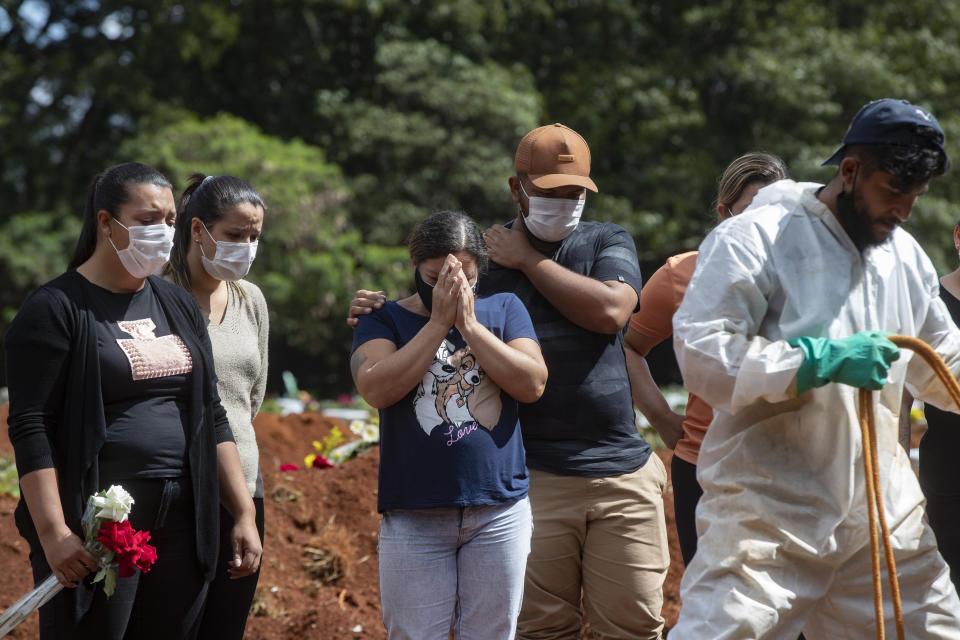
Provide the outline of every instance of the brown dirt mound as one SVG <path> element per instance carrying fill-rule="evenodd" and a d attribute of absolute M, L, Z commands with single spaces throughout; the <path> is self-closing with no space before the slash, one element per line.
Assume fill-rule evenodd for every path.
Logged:
<path fill-rule="evenodd" d="M 329 469 L 303 469 L 303 457 L 313 451 L 311 441 L 323 439 L 336 424 L 347 434 L 344 423 L 310 413 L 283 417 L 263 413 L 255 421 L 266 493 L 266 534 L 262 572 L 257 595 L 245 637 L 252 640 L 273 640 L 385 638 L 380 615 L 376 550 L 379 519 L 376 509 L 377 473 L 380 451 L 375 447 L 340 466 Z M 9 496 L 0 496 L 0 573 L 6 577 L 0 584 L 0 611 L 6 608 L 32 587 L 27 546 L 17 533 L 12 519 L 16 500 Z M 672 492 L 668 489 L 664 496 L 672 563 L 665 587 L 664 613 L 668 628 L 675 623 L 679 607 L 678 587 L 682 564 L 673 526 Z M 35 638 L 38 632 L 35 614 L 12 633 L 11 638 Z M 291 462 L 301 467 L 298 471 L 280 472 L 279 466 Z M 0 455 L 12 451 L 6 437 L 0 438 Z M 6 407 L 0 407 L 0 424 L 5 424 Z M 659 452 L 668 469 L 670 452 Z"/>

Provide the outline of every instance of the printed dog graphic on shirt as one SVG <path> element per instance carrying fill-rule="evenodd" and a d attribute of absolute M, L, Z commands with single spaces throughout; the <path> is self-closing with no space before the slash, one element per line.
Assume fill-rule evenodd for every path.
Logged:
<path fill-rule="evenodd" d="M 445 341 L 439 348 L 432 363 L 417 390 L 414 402 L 415 412 L 422 429 L 429 435 L 437 425 L 446 424 L 459 428 L 466 423 L 474 422 L 491 431 L 499 421 L 502 408 L 499 387 L 489 379 L 476 360 L 476 356 L 465 348 L 454 351 L 451 343 Z"/>
<path fill-rule="evenodd" d="M 463 351 L 457 351 L 451 359 L 457 370 L 456 375 L 446 382 L 445 386 L 438 393 L 436 400 L 436 410 L 445 423 L 459 427 L 465 422 L 473 419 L 468 402 L 470 395 L 481 382 L 486 373 L 478 366 L 474 355 Z"/>
<path fill-rule="evenodd" d="M 419 423 L 427 435 L 442 422 L 436 409 L 436 399 L 440 386 L 456 374 L 456 368 L 448 362 L 453 346 L 449 341 L 445 340 L 438 349 L 434 359 L 424 376 L 417 390 L 414 402 L 414 409 Z"/>

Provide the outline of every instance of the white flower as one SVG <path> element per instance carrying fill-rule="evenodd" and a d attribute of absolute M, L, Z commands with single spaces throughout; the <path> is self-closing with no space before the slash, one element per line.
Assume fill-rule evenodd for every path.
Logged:
<path fill-rule="evenodd" d="M 89 498 L 96 510 L 94 517 L 100 519 L 105 519 L 120 522 L 126 521 L 131 510 L 134 500 L 130 494 L 119 485 L 112 485 L 106 492 L 102 492 Z"/>
<path fill-rule="evenodd" d="M 365 423 L 361 420 L 353 420 L 349 426 L 350 431 L 356 435 L 362 435 L 363 431 L 365 427 Z"/>
<path fill-rule="evenodd" d="M 332 464 L 339 465 L 352 457 L 360 450 L 368 444 L 361 440 L 351 440 L 333 449 L 327 457 Z"/>
<path fill-rule="evenodd" d="M 369 424 L 365 424 L 360 435 L 363 442 L 368 443 L 375 443 L 379 441 L 379 429 L 376 425 L 367 423 Z"/>

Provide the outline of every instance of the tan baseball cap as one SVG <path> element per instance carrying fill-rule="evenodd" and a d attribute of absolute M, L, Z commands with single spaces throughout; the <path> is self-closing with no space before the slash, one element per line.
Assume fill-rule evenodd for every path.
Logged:
<path fill-rule="evenodd" d="M 591 161 L 590 150 L 585 140 L 576 132 L 562 124 L 556 124 L 542 126 L 526 134 L 519 144 L 515 157 L 515 168 L 518 173 L 526 174 L 534 185 L 541 189 L 551 189 L 564 186 L 581 186 L 595 192 L 599 191 L 589 176 Z"/>

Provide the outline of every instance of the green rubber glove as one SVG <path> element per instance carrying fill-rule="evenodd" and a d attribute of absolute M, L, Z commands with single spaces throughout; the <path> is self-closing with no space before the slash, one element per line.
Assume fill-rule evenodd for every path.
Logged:
<path fill-rule="evenodd" d="M 843 383 L 854 387 L 878 390 L 884 386 L 888 370 L 892 362 L 898 359 L 901 350 L 881 332 L 871 331 L 857 333 L 849 337 L 836 339 L 805 337 L 798 337 L 788 341 L 789 345 L 802 349 L 805 357 L 797 373 L 797 392 L 801 395 L 814 388 L 833 382 Z"/>

